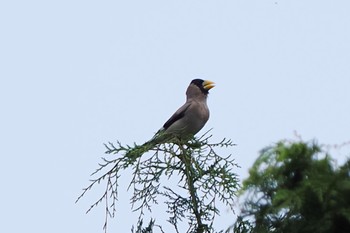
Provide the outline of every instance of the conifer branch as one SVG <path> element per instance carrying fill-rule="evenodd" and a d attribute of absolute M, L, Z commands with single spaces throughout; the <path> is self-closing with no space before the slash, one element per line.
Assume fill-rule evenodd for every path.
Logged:
<path fill-rule="evenodd" d="M 195 233 L 214 232 L 213 223 L 216 216 L 221 213 L 216 205 L 220 202 L 232 209 L 236 192 L 239 187 L 237 176 L 234 171 L 237 166 L 231 155 L 225 156 L 218 155 L 215 151 L 217 147 L 231 147 L 235 145 L 231 140 L 224 139 L 217 143 L 210 143 L 211 135 L 205 134 L 199 138 L 194 138 L 185 142 L 175 138 L 169 143 L 158 144 L 146 143 L 142 145 L 124 146 L 118 140 L 116 144 L 111 143 L 105 144 L 107 155 L 115 155 L 114 159 L 103 158 L 99 166 L 91 175 L 98 177 L 91 180 L 89 184 L 78 198 L 76 202 L 80 200 L 90 190 L 98 184 L 104 183 L 106 188 L 102 196 L 89 207 L 87 213 L 104 201 L 105 205 L 105 217 L 104 230 L 107 231 L 107 219 L 115 216 L 118 197 L 118 182 L 124 170 L 131 169 L 133 175 L 128 187 L 131 192 L 131 203 L 133 211 L 139 212 L 139 218 L 136 225 L 136 229 L 132 228 L 132 232 L 152 232 L 152 228 L 156 226 L 163 232 L 163 228 L 156 224 L 153 217 L 147 227 L 142 227 L 145 210 L 151 213 L 152 207 L 158 204 L 159 197 L 166 198 L 165 204 L 169 215 L 168 221 L 174 228 L 179 233 L 178 224 L 186 219 L 188 223 L 188 232 Z M 166 186 L 161 183 L 163 179 L 175 181 L 172 186 Z M 178 192 L 178 187 L 186 193 Z"/>

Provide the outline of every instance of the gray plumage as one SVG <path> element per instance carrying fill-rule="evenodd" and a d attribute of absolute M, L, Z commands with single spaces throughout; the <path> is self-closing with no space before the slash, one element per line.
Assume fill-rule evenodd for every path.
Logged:
<path fill-rule="evenodd" d="M 162 128 L 158 131 L 152 139 L 141 146 L 139 146 L 132 151 L 128 153 L 128 156 L 136 157 L 141 156 L 145 152 L 151 149 L 158 144 L 168 142 L 172 139 L 176 137 L 182 140 L 188 140 L 201 130 L 209 119 L 209 110 L 207 104 L 207 97 L 210 89 L 214 87 L 214 83 L 207 80 L 193 79 L 187 89 L 186 94 L 186 100 L 185 104 L 178 109 L 165 123 Z"/>
<path fill-rule="evenodd" d="M 182 139 L 186 139 L 191 137 L 200 131 L 207 122 L 209 118 L 209 109 L 207 104 L 207 100 L 208 94 L 210 89 L 214 87 L 214 83 L 210 81 L 206 80 L 198 79 L 194 79 L 190 84 L 187 89 L 186 94 L 186 103 L 177 110 L 165 123 L 161 129 L 156 134 L 151 141 L 154 140 L 158 143 L 162 142 L 166 142 L 167 138 L 177 137 Z"/>
<path fill-rule="evenodd" d="M 186 92 L 187 99 L 185 104 L 177 110 L 163 126 L 158 133 L 166 134 L 170 134 L 181 138 L 193 136 L 201 130 L 209 119 L 209 111 L 207 103 L 208 90 L 214 87 L 214 83 L 210 81 L 206 81 L 198 79 L 194 79 L 190 84 Z"/>

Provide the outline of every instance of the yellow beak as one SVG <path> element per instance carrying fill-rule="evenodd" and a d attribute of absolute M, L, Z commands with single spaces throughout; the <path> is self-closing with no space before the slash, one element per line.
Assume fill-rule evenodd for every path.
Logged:
<path fill-rule="evenodd" d="M 209 90 L 214 87 L 215 87 L 215 83 L 211 81 L 207 80 L 206 79 L 203 83 L 203 88 L 207 90 Z"/>

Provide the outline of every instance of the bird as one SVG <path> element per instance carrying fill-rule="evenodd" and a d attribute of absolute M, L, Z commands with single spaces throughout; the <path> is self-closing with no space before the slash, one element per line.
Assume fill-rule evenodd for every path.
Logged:
<path fill-rule="evenodd" d="M 207 105 L 207 99 L 209 92 L 209 90 L 215 87 L 215 83 L 211 81 L 207 80 L 197 79 L 193 79 L 190 83 L 186 91 L 186 101 L 164 124 L 157 132 L 152 139 L 148 141 L 142 145 L 137 147 L 130 152 L 128 156 L 137 157 L 140 155 L 156 146 L 158 144 L 164 143 L 171 142 L 172 139 L 176 138 L 182 141 L 185 141 L 190 139 L 202 129 L 208 120 L 210 115 L 208 106 Z"/>
<path fill-rule="evenodd" d="M 162 128 L 157 132 L 154 138 L 157 138 L 158 135 L 168 135 L 175 136 L 181 138 L 187 138 L 193 136 L 201 130 L 204 126 L 208 120 L 210 114 L 209 109 L 207 105 L 207 99 L 209 92 L 209 90 L 215 86 L 214 82 L 207 80 L 197 79 L 193 79 L 187 89 L 186 94 L 186 100 L 185 104 L 180 107 L 164 124 Z"/>

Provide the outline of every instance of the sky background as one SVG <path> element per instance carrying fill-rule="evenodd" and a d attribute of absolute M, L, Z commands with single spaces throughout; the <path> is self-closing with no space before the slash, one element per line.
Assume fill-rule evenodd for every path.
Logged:
<path fill-rule="evenodd" d="M 219 0 L 166 1 L 162 0 L 134 1 L 65 1 L 19 1 L 0 2 L 0 104 L 1 108 L 0 135 L 1 218 L 0 232 L 14 233 L 21 232 L 103 232 L 104 212 L 102 205 L 86 216 L 85 211 L 97 199 L 105 186 L 97 187 L 78 203 L 74 203 L 82 188 L 88 185 L 89 174 L 96 169 L 104 150 L 104 142 L 141 143 L 149 139 L 185 100 L 185 91 L 192 78 L 212 79 L 217 85 L 211 92 L 208 101 L 211 114 L 210 119 L 200 134 L 212 128 L 213 140 L 231 139 L 239 145 L 226 151 L 232 153 L 241 167 L 237 172 L 243 179 L 261 149 L 281 139 L 295 139 L 295 130 L 305 140 L 314 140 L 327 145 L 339 144 L 350 141 L 350 0 Z M 129 197 L 125 187 L 130 179 L 126 176 L 121 182 L 117 217 L 109 222 L 109 232 L 130 232 L 131 225 L 137 222 L 134 214 L 130 213 Z M 330 151 L 341 163 L 349 153 L 349 146 Z M 224 210 L 220 219 L 223 228 L 234 222 Z M 165 215 L 160 211 L 152 216 L 161 218 Z"/>

